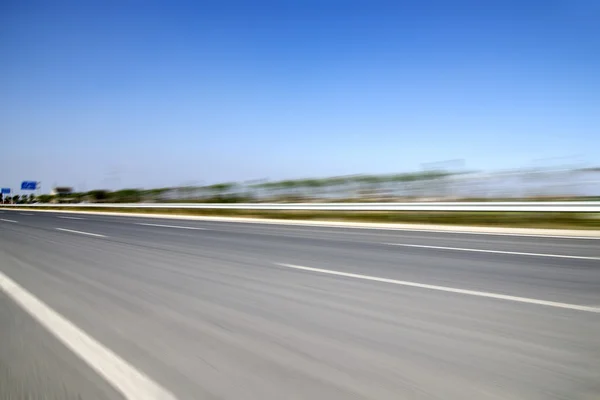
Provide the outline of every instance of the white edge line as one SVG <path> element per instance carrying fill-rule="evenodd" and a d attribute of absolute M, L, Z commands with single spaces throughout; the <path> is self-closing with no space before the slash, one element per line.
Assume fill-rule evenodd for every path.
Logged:
<path fill-rule="evenodd" d="M 435 249 L 444 250 L 458 251 L 473 252 L 490 253 L 501 254 L 516 255 L 531 256 L 541 257 L 562 258 L 574 259 L 595 260 L 600 260 L 600 257 L 583 256 L 565 255 L 534 253 L 520 252 L 508 251 L 492 250 L 482 249 L 460 248 L 426 245 L 407 244 L 393 243 L 381 243 L 389 246 L 395 246 L 417 248 Z"/>
<path fill-rule="evenodd" d="M 180 229 L 199 230 L 206 230 L 206 228 L 196 227 L 175 226 L 173 225 L 156 224 L 148 223 L 134 223 L 137 225 L 149 226 L 160 227 L 171 228 Z"/>
<path fill-rule="evenodd" d="M 61 228 L 54 228 L 57 230 L 67 232 L 80 234 L 98 237 L 107 237 L 104 235 L 98 234 L 80 231 L 67 229 Z"/>
<path fill-rule="evenodd" d="M 123 394 L 127 399 L 176 400 L 175 396 L 160 386 L 110 350 L 102 345 L 64 317 L 45 304 L 0 271 L 0 288 L 22 308 L 32 316 L 51 333 L 106 380 L 112 386 Z"/>
<path fill-rule="evenodd" d="M 0 221 L 15 223 L 18 223 L 18 221 L 7 219 L 0 219 Z"/>
<path fill-rule="evenodd" d="M 393 284 L 454 293 L 482 297 L 539 305 L 596 313 L 600 313 L 600 308 L 566 303 L 549 301 L 536 299 L 506 295 L 494 293 L 477 291 L 448 287 L 405 281 L 377 277 L 331 270 L 307 267 L 282 263 L 274 263 L 283 267 L 320 273 L 347 277 L 359 279 Z"/>

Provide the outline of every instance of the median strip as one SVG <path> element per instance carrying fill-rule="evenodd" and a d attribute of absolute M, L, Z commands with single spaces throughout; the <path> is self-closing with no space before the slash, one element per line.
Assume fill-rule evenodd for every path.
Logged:
<path fill-rule="evenodd" d="M 98 234 L 80 231 L 62 228 L 55 228 L 56 230 L 73 233 L 98 237 L 107 237 L 104 235 Z"/>
<path fill-rule="evenodd" d="M 384 278 L 338 271 L 314 268 L 282 263 L 275 263 L 275 265 L 292 269 L 301 270 L 345 277 L 378 282 L 419 288 L 453 293 L 481 297 L 491 298 L 501 300 L 532 304 L 594 313 L 600 313 L 600 308 L 596 307 L 579 305 L 567 303 L 549 301 L 530 298 L 506 295 L 494 293 L 448 287 Z"/>
<path fill-rule="evenodd" d="M 456 251 L 470 252 L 491 253 L 498 254 L 517 255 L 528 256 L 543 257 L 562 258 L 573 259 L 596 260 L 600 260 L 600 257 L 580 256 L 551 254 L 537 253 L 519 252 L 509 251 L 491 250 L 483 249 L 461 248 L 447 247 L 442 246 L 422 245 L 411 244 L 389 243 L 381 243 L 385 245 L 405 247 L 418 248 L 432 249 Z"/>

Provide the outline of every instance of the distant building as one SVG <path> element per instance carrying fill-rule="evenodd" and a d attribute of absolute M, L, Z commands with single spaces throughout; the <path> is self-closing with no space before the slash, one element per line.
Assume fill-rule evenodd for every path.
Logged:
<path fill-rule="evenodd" d="M 63 196 L 72 194 L 73 192 L 73 188 L 71 187 L 55 187 L 51 190 L 50 194 L 54 196 L 55 195 Z"/>

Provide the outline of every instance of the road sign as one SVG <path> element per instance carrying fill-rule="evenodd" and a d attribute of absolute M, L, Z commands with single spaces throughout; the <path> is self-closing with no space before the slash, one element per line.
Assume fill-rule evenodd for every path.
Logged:
<path fill-rule="evenodd" d="M 21 185 L 21 190 L 36 190 L 37 188 L 37 182 L 35 181 L 23 181 Z"/>
<path fill-rule="evenodd" d="M 9 194 L 11 193 L 11 189 L 9 188 L 1 188 L 1 194 Z"/>

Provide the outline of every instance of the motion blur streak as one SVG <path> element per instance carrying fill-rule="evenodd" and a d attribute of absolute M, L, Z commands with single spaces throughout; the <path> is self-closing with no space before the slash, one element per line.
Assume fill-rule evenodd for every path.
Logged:
<path fill-rule="evenodd" d="M 88 215 L 85 220 L 65 220 L 50 212 L 14 217 L 20 223 L 0 225 L 0 266 L 2 273 L 178 399 L 217 398 L 269 399 L 396 399 L 400 398 L 491 399 L 507 398 L 532 399 L 592 398 L 600 393 L 600 319 L 597 313 L 389 284 L 275 266 L 273 261 L 363 276 L 521 298 L 597 309 L 600 305 L 600 277 L 598 260 L 546 258 L 478 252 L 451 252 L 434 248 L 385 246 L 381 242 L 518 252 L 598 257 L 597 241 L 559 238 L 466 235 L 447 232 L 373 231 L 312 227 L 178 220 L 178 226 L 203 229 L 168 229 L 150 224 L 171 225 L 167 219 Z M 0 355 L 0 398 L 47 395 L 51 398 L 121 398 L 104 380 L 46 332 L 38 330 L 8 297 L 0 297 L 0 327 L 3 340 Z M 96 233 L 105 237 L 81 235 L 55 229 Z"/>

